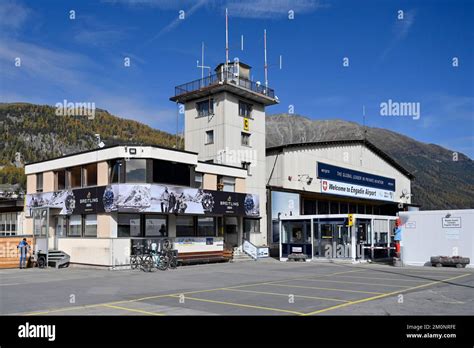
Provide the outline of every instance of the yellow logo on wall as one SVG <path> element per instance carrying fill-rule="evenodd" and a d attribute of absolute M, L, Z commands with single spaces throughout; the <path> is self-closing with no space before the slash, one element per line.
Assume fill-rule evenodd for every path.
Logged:
<path fill-rule="evenodd" d="M 249 119 L 247 118 L 242 119 L 244 120 L 243 123 L 243 128 L 245 131 L 249 131 Z"/>

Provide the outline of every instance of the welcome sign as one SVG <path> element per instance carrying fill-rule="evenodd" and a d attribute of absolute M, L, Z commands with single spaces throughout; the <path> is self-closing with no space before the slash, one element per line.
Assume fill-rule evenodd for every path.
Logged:
<path fill-rule="evenodd" d="M 323 193 L 347 196 L 368 199 L 391 201 L 395 201 L 395 179 L 385 177 L 353 170 L 323 163 L 317 162 L 317 168 L 318 178 L 321 179 L 321 192 Z"/>
<path fill-rule="evenodd" d="M 377 175 L 371 174 L 336 166 L 320 162 L 317 162 L 317 174 L 319 179 L 324 179 L 368 187 L 390 191 L 395 191 L 395 179 L 385 177 Z"/>

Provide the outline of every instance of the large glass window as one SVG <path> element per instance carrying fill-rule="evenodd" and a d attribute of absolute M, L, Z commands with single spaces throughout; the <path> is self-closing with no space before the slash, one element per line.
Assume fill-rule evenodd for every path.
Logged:
<path fill-rule="evenodd" d="M 36 176 L 36 192 L 42 192 L 43 190 L 43 173 L 37 173 Z"/>
<path fill-rule="evenodd" d="M 145 218 L 145 236 L 150 237 L 148 236 L 164 237 L 168 236 L 167 225 L 167 221 L 166 216 L 162 215 L 146 215 Z"/>
<path fill-rule="evenodd" d="M 216 227 L 215 218 L 213 217 L 198 217 L 197 220 L 197 236 L 216 236 Z"/>
<path fill-rule="evenodd" d="M 3 236 L 16 235 L 17 229 L 17 220 L 18 216 L 15 212 L 13 213 L 1 213 L 0 216 L 0 236 Z"/>
<path fill-rule="evenodd" d="M 214 100 L 211 98 L 209 99 L 196 103 L 196 108 L 198 113 L 198 117 L 214 115 Z"/>
<path fill-rule="evenodd" d="M 82 186 L 82 168 L 79 166 L 71 168 L 68 171 L 69 176 L 69 180 L 70 188 L 78 188 Z"/>
<path fill-rule="evenodd" d="M 89 215 L 85 215 L 84 222 L 85 222 L 84 235 L 86 237 L 96 237 L 97 235 L 97 215 L 95 214 L 91 214 Z"/>
<path fill-rule="evenodd" d="M 127 161 L 126 162 L 126 182 L 129 183 L 146 183 L 146 160 L 144 159 L 131 159 Z"/>
<path fill-rule="evenodd" d="M 158 183 L 172 184 L 176 185 L 185 186 L 190 186 L 190 179 L 191 173 L 189 165 L 184 163 L 177 163 L 168 161 L 153 159 L 153 182 Z"/>
<path fill-rule="evenodd" d="M 310 220 L 304 220 L 300 221 L 283 221 L 282 224 L 283 231 L 282 232 L 282 243 L 301 244 L 311 243 L 311 229 Z"/>
<path fill-rule="evenodd" d="M 85 182 L 83 186 L 96 186 L 97 184 L 97 163 L 94 163 L 84 166 L 83 171 L 84 169 L 84 174 Z"/>
<path fill-rule="evenodd" d="M 176 219 L 176 236 L 179 237 L 188 237 L 193 236 L 195 235 L 194 230 L 194 218 L 191 216 L 177 216 Z"/>
<path fill-rule="evenodd" d="M 118 237 L 140 237 L 141 233 L 140 214 L 118 214 Z"/>
<path fill-rule="evenodd" d="M 82 219 L 81 215 L 72 215 L 69 217 L 68 236 L 73 237 L 80 237 L 82 234 Z"/>

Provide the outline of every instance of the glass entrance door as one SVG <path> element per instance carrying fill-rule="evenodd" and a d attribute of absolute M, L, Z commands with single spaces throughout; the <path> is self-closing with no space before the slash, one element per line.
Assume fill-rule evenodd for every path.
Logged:
<path fill-rule="evenodd" d="M 316 221 L 313 223 L 314 233 L 314 257 L 337 258 L 345 258 L 350 257 L 350 248 L 351 238 L 350 229 L 345 225 L 343 221 Z M 319 235 L 317 232 L 319 227 Z"/>

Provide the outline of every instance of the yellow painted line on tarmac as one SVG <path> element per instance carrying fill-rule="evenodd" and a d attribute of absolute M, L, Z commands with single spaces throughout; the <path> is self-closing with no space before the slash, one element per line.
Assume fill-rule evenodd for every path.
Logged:
<path fill-rule="evenodd" d="M 138 309 L 134 309 L 120 306 L 110 305 L 102 305 L 102 307 L 104 307 L 122 310 L 125 311 L 135 312 L 148 315 L 161 316 L 166 315 L 161 313 L 155 312 L 151 312 Z"/>
<path fill-rule="evenodd" d="M 250 308 L 263 310 L 280 312 L 293 314 L 302 315 L 304 314 L 301 312 L 292 311 L 288 310 L 269 307 L 258 306 L 254 305 L 241 304 L 237 303 L 222 301 L 213 300 L 190 297 L 185 296 L 185 300 L 189 300 L 205 302 L 233 306 L 244 308 Z M 173 297 L 177 298 L 179 297 L 173 295 L 169 297 Z"/>
<path fill-rule="evenodd" d="M 340 281 L 336 280 L 320 279 L 308 279 L 300 278 L 302 279 L 297 279 L 302 281 L 319 282 L 329 282 L 345 284 L 365 285 L 370 286 L 377 286 L 392 287 L 407 288 L 410 286 L 402 285 L 394 285 L 382 284 L 368 283 L 358 282 Z M 284 281 L 282 282 L 286 282 L 288 281 Z"/>
<path fill-rule="evenodd" d="M 235 289 L 229 288 L 228 289 L 224 289 L 222 290 L 230 291 L 245 292 L 250 293 L 263 294 L 281 296 L 287 297 L 291 294 L 286 294 L 267 292 L 250 290 Z M 344 302 L 351 302 L 344 300 L 331 298 L 321 297 L 310 296 L 300 295 L 296 295 L 292 294 L 295 298 L 302 298 L 313 299 L 329 301 Z"/>
<path fill-rule="evenodd" d="M 453 280 L 458 279 L 469 275 L 471 274 L 465 274 L 457 276 L 442 280 L 432 282 L 425 284 L 420 285 L 401 290 L 386 293 L 371 297 L 353 301 L 346 303 L 337 305 L 323 309 L 303 314 L 306 316 L 318 314 L 329 311 L 349 306 L 374 300 L 391 296 L 405 292 L 414 290 Z"/>
<path fill-rule="evenodd" d="M 384 293 L 368 291 L 353 290 L 343 289 L 329 288 L 319 287 L 303 286 L 297 285 L 277 284 L 270 284 L 273 286 L 277 286 L 295 288 L 313 289 L 320 290 L 338 291 L 341 292 L 361 293 L 368 294 L 375 294 L 379 295 Z"/>
<path fill-rule="evenodd" d="M 40 315 L 44 315 L 52 313 L 56 313 L 65 311 L 78 310 L 106 305 L 114 305 L 147 300 L 167 297 L 175 295 L 183 295 L 217 291 L 225 289 L 221 287 L 220 288 L 206 289 L 202 290 L 190 291 L 187 292 L 185 291 L 169 294 L 158 295 L 143 297 L 138 298 L 134 299 L 115 301 L 79 306 L 57 308 L 53 309 L 49 309 L 31 312 L 16 313 L 6 314 L 7 315 L 22 315 L 29 316 Z M 275 282 L 279 282 L 283 280 L 279 280 L 275 281 L 247 284 L 234 286 L 225 288 L 237 288 L 271 284 Z M 343 274 L 356 272 L 360 272 L 360 270 L 351 270 L 347 271 L 332 273 L 331 274 L 319 275 L 322 277 L 330 276 L 339 274 Z M 290 278 L 286 280 L 299 279 L 297 278 Z"/>
<path fill-rule="evenodd" d="M 426 282 L 426 279 L 424 280 L 404 279 L 398 278 L 386 278 L 372 277 L 354 276 L 349 276 L 343 275 L 342 278 L 357 278 L 364 279 L 383 280 L 399 281 L 412 282 Z"/>

